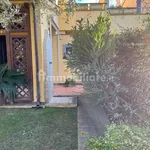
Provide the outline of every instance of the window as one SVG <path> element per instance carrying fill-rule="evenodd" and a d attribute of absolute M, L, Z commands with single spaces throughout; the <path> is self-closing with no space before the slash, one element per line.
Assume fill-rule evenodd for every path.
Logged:
<path fill-rule="evenodd" d="M 109 7 L 114 7 L 122 5 L 123 0 L 109 0 Z"/>
<path fill-rule="evenodd" d="M 72 49 L 71 45 L 67 44 L 65 45 L 63 45 L 63 59 L 67 59 L 67 61 L 72 54 Z"/>

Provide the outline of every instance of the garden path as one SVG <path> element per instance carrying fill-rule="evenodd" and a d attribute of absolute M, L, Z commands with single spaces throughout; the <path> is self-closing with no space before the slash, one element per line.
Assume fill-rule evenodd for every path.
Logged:
<path fill-rule="evenodd" d="M 102 136 L 105 130 L 107 125 L 109 125 L 109 120 L 106 114 L 104 109 L 99 105 L 91 99 L 92 100 L 89 100 L 84 97 L 79 97 L 78 100 L 78 150 L 86 150 L 86 148 L 84 146 L 84 142 L 88 140 L 89 137 L 94 136 Z"/>

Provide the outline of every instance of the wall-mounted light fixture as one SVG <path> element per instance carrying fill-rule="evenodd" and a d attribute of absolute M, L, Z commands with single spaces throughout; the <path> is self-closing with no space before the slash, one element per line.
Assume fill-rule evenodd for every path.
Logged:
<path fill-rule="evenodd" d="M 2 34 L 0 35 L 5 34 L 5 30 L 4 29 L 0 29 L 0 34 Z"/>

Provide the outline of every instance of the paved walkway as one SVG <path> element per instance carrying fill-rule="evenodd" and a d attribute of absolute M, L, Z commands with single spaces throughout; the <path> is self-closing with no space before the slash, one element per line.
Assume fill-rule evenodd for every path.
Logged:
<path fill-rule="evenodd" d="M 63 85 L 54 85 L 54 96 L 64 96 L 77 95 L 81 95 L 79 94 L 83 93 L 83 86 L 81 85 L 77 85 L 73 87 L 66 87 Z"/>
<path fill-rule="evenodd" d="M 86 150 L 86 148 L 84 146 L 84 142 L 91 136 L 99 136 L 103 135 L 103 133 L 105 129 L 106 126 L 109 125 L 109 121 L 107 116 L 103 108 L 98 105 L 94 105 L 97 103 L 92 100 L 86 100 L 88 99 L 81 97 L 83 98 L 78 98 L 78 139 L 79 149 L 77 150 Z"/>

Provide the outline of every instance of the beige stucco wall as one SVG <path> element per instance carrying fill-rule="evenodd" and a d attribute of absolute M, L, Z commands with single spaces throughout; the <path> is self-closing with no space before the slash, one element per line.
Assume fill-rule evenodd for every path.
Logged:
<path fill-rule="evenodd" d="M 120 32 L 123 28 L 138 28 L 136 27 L 144 29 L 146 24 L 143 23 L 143 19 L 144 20 L 149 16 L 145 15 L 113 15 L 115 16 L 111 16 L 112 29 L 116 31 L 116 32 Z"/>
<path fill-rule="evenodd" d="M 59 23 L 58 21 L 59 25 L 59 30 L 62 31 L 70 30 L 72 29 L 72 25 L 73 27 L 76 23 L 76 21 L 82 19 L 80 18 L 85 18 L 85 19 L 87 18 L 91 21 L 89 22 L 94 22 L 100 13 L 104 14 L 104 11 L 77 11 L 71 18 L 70 16 L 69 23 L 66 23 L 66 18 L 62 15 L 61 17 L 60 15 L 58 19 Z"/>
<path fill-rule="evenodd" d="M 135 2 L 138 0 L 124 0 L 123 5 L 123 7 L 136 7 L 137 3 Z M 143 0 L 142 3 L 142 7 L 146 6 L 150 6 L 150 0 Z"/>
<path fill-rule="evenodd" d="M 53 76 L 58 76 L 58 71 L 59 73 L 58 68 L 58 36 L 57 35 L 53 35 L 52 37 L 53 41 Z M 57 60 L 57 61 L 56 62 L 56 60 Z"/>
<path fill-rule="evenodd" d="M 136 0 L 123 0 L 124 2 L 123 3 L 123 7 L 136 7 Z"/>

